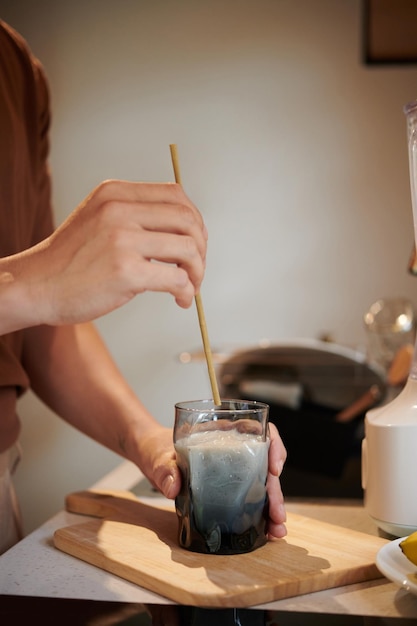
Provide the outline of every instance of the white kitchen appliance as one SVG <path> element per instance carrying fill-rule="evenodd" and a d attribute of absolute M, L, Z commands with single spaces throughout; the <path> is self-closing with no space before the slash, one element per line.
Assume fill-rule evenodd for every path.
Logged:
<path fill-rule="evenodd" d="M 364 490 L 364 507 L 380 529 L 393 536 L 401 537 L 417 531 L 417 349 L 415 347 L 413 361 L 408 379 L 404 387 L 394 400 L 380 407 L 369 410 L 365 417 L 365 435 L 362 445 L 362 486 Z M 414 221 L 415 243 L 417 239 L 417 100 L 405 106 L 407 123 L 411 193 Z"/>

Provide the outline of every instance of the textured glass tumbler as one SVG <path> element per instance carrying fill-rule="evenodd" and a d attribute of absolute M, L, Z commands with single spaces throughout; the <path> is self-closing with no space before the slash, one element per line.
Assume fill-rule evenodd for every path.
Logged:
<path fill-rule="evenodd" d="M 265 544 L 268 512 L 268 500 L 266 488 L 269 443 L 268 428 L 269 407 L 264 403 L 240 400 L 222 400 L 221 406 L 215 406 L 212 400 L 182 402 L 175 405 L 174 443 L 178 465 L 182 475 L 182 488 L 175 501 L 179 527 L 178 537 L 180 546 L 195 552 L 214 554 L 237 554 L 251 551 Z"/>
<path fill-rule="evenodd" d="M 375 301 L 364 316 L 364 321 L 367 334 L 369 350 L 369 357 L 370 361 L 377 364 L 384 370 L 388 370 L 398 350 L 407 344 L 414 345 L 415 339 L 415 322 L 413 306 L 412 302 L 405 298 L 386 298 Z"/>

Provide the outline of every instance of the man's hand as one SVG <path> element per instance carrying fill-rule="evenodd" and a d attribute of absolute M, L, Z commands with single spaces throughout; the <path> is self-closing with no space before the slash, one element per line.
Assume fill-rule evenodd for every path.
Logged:
<path fill-rule="evenodd" d="M 179 492 L 181 485 L 181 476 L 175 461 L 175 452 L 172 441 L 172 430 L 161 426 L 141 440 L 140 447 L 141 469 L 155 487 L 164 494 L 167 498 L 174 499 Z M 269 469 L 267 481 L 267 486 L 269 501 L 269 511 L 268 534 L 269 538 L 280 538 L 285 536 L 287 531 L 285 526 L 286 516 L 282 491 L 280 485 L 279 477 L 283 468 L 287 454 L 282 441 L 274 424 L 269 423 L 270 438 L 269 459 Z"/>
<path fill-rule="evenodd" d="M 60 325 L 91 321 L 121 306 L 138 294 L 147 290 L 172 293 L 179 306 L 186 308 L 192 304 L 193 298 L 198 291 L 204 275 L 207 235 L 201 215 L 185 194 L 181 186 L 173 183 L 161 184 L 135 183 L 114 180 L 102 183 L 84 200 L 52 235 L 35 246 L 19 254 L 2 259 L 0 263 L 0 334 L 39 324 Z M 2 314 L 11 311 L 9 320 Z M 8 301 L 2 306 L 3 294 Z"/>
<path fill-rule="evenodd" d="M 285 526 L 286 516 L 284 501 L 279 479 L 287 456 L 286 450 L 276 427 L 273 423 L 269 423 L 270 438 L 269 461 L 269 469 L 267 481 L 267 488 L 269 500 L 269 517 L 268 532 L 269 538 L 280 538 L 286 535 L 287 531 Z"/>

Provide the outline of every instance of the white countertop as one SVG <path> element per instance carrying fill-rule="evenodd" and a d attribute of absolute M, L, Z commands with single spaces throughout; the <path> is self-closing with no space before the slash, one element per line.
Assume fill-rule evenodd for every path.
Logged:
<path fill-rule="evenodd" d="M 0 593 L 6 595 L 38 596 L 143 603 L 168 603 L 169 601 L 140 587 L 64 553 L 56 549 L 53 544 L 53 533 L 58 529 L 90 518 L 61 511 L 5 553 L 0 558 Z M 130 463 L 123 463 L 92 487 L 96 489 L 130 489 L 143 477 L 137 467 Z"/>
<path fill-rule="evenodd" d="M 143 604 L 173 604 L 169 600 L 58 550 L 53 546 L 53 535 L 56 529 L 80 522 L 81 516 L 61 511 L 0 557 L 0 595 L 82 599 L 138 603 Z M 259 607 L 290 611 L 304 611 L 394 617 L 417 617 L 417 597 L 396 586 L 384 577 L 370 582 L 355 584 L 278 601 Z M 359 503 L 347 503 L 337 504 L 287 501 L 287 510 L 376 535 L 376 530 Z M 91 488 L 98 489 L 130 490 L 143 478 L 140 472 L 132 463 L 124 462 Z M 155 504 L 155 498 L 144 495 L 141 500 Z M 82 520 L 89 519 L 82 515 Z"/>

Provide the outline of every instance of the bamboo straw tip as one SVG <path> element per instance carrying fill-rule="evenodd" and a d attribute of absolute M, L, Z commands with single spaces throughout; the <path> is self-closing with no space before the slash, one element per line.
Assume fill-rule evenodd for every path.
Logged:
<path fill-rule="evenodd" d="M 211 386 L 212 388 L 214 406 L 221 406 L 221 401 L 218 389 L 216 378 L 207 331 L 203 307 L 200 293 L 196 293 L 195 300 L 203 343 L 208 369 Z M 179 161 L 175 144 L 170 144 L 171 156 L 174 172 L 176 182 L 181 184 L 181 176 L 180 172 Z"/>

